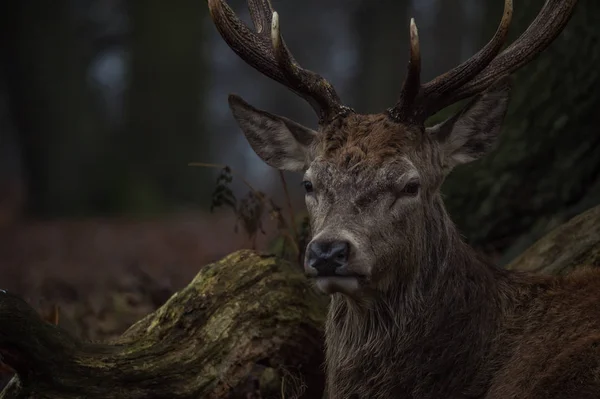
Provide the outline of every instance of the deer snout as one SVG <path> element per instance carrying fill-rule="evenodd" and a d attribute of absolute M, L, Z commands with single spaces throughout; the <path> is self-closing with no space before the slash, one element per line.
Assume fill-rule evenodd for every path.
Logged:
<path fill-rule="evenodd" d="M 307 253 L 305 263 L 305 269 L 306 273 L 314 277 L 329 276 L 337 276 L 341 275 L 340 271 L 344 269 L 347 265 L 350 251 L 350 244 L 346 241 L 329 241 L 317 240 L 310 243 L 307 249 Z"/>

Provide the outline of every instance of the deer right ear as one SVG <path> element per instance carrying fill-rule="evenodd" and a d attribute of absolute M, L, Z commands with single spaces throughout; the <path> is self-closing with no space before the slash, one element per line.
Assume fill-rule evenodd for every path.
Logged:
<path fill-rule="evenodd" d="M 503 77 L 490 86 L 487 90 L 476 97 L 461 111 L 440 124 L 426 129 L 428 134 L 440 143 L 445 154 L 448 165 L 450 169 L 459 164 L 470 162 L 481 157 L 490 151 L 495 145 L 507 110 L 511 85 L 510 77 Z"/>
<path fill-rule="evenodd" d="M 252 106 L 236 95 L 229 95 L 229 105 L 234 117 L 252 148 L 261 159 L 269 165 L 280 170 L 297 171 L 303 171 L 308 168 L 312 159 L 311 152 L 311 145 L 317 139 L 317 132 L 284 117 L 278 116 L 256 108 Z"/>

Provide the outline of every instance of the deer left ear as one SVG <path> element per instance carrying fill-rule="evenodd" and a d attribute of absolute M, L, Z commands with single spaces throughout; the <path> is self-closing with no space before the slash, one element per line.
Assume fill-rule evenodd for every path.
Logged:
<path fill-rule="evenodd" d="M 442 147 L 449 168 L 479 159 L 493 148 L 496 143 L 508 106 L 511 83 L 509 77 L 503 77 L 474 99 L 461 111 L 440 124 L 426 129 L 427 134 L 439 141 Z"/>
<path fill-rule="evenodd" d="M 280 170 L 297 171 L 303 171 L 307 169 L 312 158 L 311 145 L 316 141 L 318 134 L 313 130 L 284 117 L 272 114 L 254 107 L 244 101 L 241 97 L 234 95 L 229 95 L 229 104 L 233 115 L 255 153 L 265 162 L 269 165 Z"/>

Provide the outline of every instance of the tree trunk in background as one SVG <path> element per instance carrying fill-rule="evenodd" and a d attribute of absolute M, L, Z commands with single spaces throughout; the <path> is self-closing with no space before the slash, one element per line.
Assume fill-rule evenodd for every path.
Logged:
<path fill-rule="evenodd" d="M 39 215 L 78 214 L 88 209 L 101 192 L 101 187 L 88 175 L 94 170 L 99 169 L 100 161 L 105 155 L 102 151 L 102 142 L 106 133 L 100 117 L 95 111 L 94 97 L 86 84 L 86 62 L 82 54 L 82 43 L 75 30 L 69 0 L 49 1 L 4 1 L 0 11 L 2 35 L 5 39 L 1 45 L 6 70 L 10 107 L 19 136 L 28 187 L 29 211 Z"/>
<path fill-rule="evenodd" d="M 396 1 L 362 1 L 355 11 L 355 21 L 357 44 L 359 54 L 358 59 L 359 66 L 356 78 L 356 86 L 353 96 L 354 100 L 351 106 L 356 107 L 357 111 L 362 113 L 379 112 L 393 105 L 396 101 L 400 91 L 405 74 L 409 50 L 409 27 L 410 17 L 409 12 L 410 0 L 398 0 Z"/>
<path fill-rule="evenodd" d="M 10 111 L 5 70 L 6 61 L 3 56 L 0 56 L 0 229 L 1 229 L 19 219 L 24 203 L 24 182 L 22 172 L 22 165 L 21 152 L 17 141 L 18 135 Z M 0 54 L 5 53 L 0 49 Z"/>
<path fill-rule="evenodd" d="M 424 70 L 423 82 L 435 77 L 460 64 L 463 60 L 463 44 L 467 42 L 462 38 L 466 35 L 465 0 L 438 0 L 438 5 L 436 8 L 434 24 L 431 29 L 434 37 L 430 41 L 433 45 L 429 46 L 428 43 L 423 43 L 423 68 L 428 68 L 433 73 L 433 77 L 428 75 Z M 425 32 L 422 34 L 427 34 L 430 32 Z"/>
<path fill-rule="evenodd" d="M 207 78 L 203 58 L 203 25 L 207 7 L 205 1 L 185 0 L 181 2 L 167 2 L 160 0 L 137 0 L 129 3 L 132 28 L 130 84 L 126 100 L 126 130 L 122 141 L 123 145 L 121 154 L 131 165 L 130 172 L 119 177 L 121 187 L 115 188 L 116 202 L 124 205 L 130 211 L 148 212 L 166 209 L 172 203 L 195 203 L 206 188 L 198 182 L 199 169 L 186 166 L 189 162 L 202 161 L 203 128 L 202 107 L 203 91 Z M 212 186 L 207 189 L 209 195 L 212 190 Z"/>
<path fill-rule="evenodd" d="M 498 149 L 480 161 L 458 168 L 448 179 L 443 189 L 449 211 L 457 224 L 472 244 L 490 253 L 502 255 L 501 263 L 508 262 L 553 227 L 600 202 L 600 136 L 597 131 L 600 120 L 600 25 L 597 20 L 600 10 L 600 3 L 594 0 L 581 0 L 569 24 L 556 41 L 544 53 L 516 75 L 510 108 L 504 127 Z M 521 34 L 543 5 L 542 0 L 521 3 L 515 10 L 512 39 Z M 500 16 L 499 8 L 494 5 L 483 38 L 489 38 L 489 29 L 494 29 Z"/>

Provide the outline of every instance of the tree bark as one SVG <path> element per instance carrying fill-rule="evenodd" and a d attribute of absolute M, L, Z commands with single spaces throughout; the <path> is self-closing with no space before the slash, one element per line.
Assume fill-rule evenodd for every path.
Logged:
<path fill-rule="evenodd" d="M 583 267 L 600 267 L 600 206 L 597 206 L 573 218 L 566 223 L 555 229 L 534 244 L 506 267 L 512 270 L 520 270 L 539 273 L 563 275 L 568 273 L 575 269 Z"/>
<path fill-rule="evenodd" d="M 126 130 L 123 134 L 120 151 L 121 161 L 128 165 L 128 173 L 119 172 L 114 178 L 113 200 L 117 208 L 144 214 L 150 214 L 182 206 L 189 206 L 208 199 L 209 192 L 202 184 L 198 184 L 199 169 L 187 167 L 187 163 L 202 161 L 207 152 L 205 148 L 208 139 L 205 133 L 203 92 L 207 87 L 208 73 L 203 52 L 203 22 L 207 12 L 206 2 L 200 1 L 166 2 L 159 0 L 137 0 L 128 3 L 129 16 L 131 20 L 131 76 L 125 102 Z"/>
<path fill-rule="evenodd" d="M 5 39 L 0 45 L 3 68 L 6 78 L 9 107 L 18 134 L 17 143 L 22 151 L 24 173 L 27 185 L 27 209 L 29 213 L 38 216 L 77 215 L 89 210 L 93 202 L 104 193 L 98 186 L 98 182 L 90 178 L 102 160 L 108 162 L 105 150 L 106 127 L 98 111 L 93 93 L 87 83 L 87 66 L 84 55 L 84 42 L 78 35 L 71 13 L 71 2 L 63 0 L 49 2 L 45 1 L 10 1 L 0 3 L 0 32 Z"/>
<path fill-rule="evenodd" d="M 409 26 L 410 20 L 408 16 L 410 2 L 402 0 L 377 2 L 373 1 L 361 1 L 354 14 L 354 18 L 358 42 L 357 46 L 359 54 L 358 59 L 359 64 L 354 86 L 352 106 L 362 113 L 379 112 L 394 105 L 398 98 L 404 77 L 409 53 Z"/>
<path fill-rule="evenodd" d="M 188 286 L 174 295 L 160 308 L 135 324 L 119 338 L 104 344 L 93 344 L 80 342 L 59 328 L 41 320 L 36 311 L 17 296 L 0 291 L 0 353 L 5 363 L 14 369 L 17 375 L 0 395 L 2 399 L 27 398 L 120 398 L 263 398 L 276 397 L 319 398 L 324 389 L 322 328 L 325 316 L 326 299 L 315 292 L 296 266 L 270 256 L 244 250 L 232 254 L 218 262 L 205 266 Z"/>
<path fill-rule="evenodd" d="M 554 227 L 574 216 L 600 203 L 600 136 L 597 131 L 600 120 L 599 106 L 600 102 L 600 25 L 596 22 L 600 11 L 600 3 L 593 0 L 580 0 L 569 24 L 553 44 L 542 54 L 516 75 L 510 107 L 497 150 L 479 161 L 456 169 L 448 179 L 443 188 L 448 209 L 454 220 L 472 245 L 491 254 L 498 254 L 500 263 L 506 264 Z M 544 4 L 542 0 L 520 2 L 515 10 L 511 35 L 513 40 L 522 33 Z M 496 12 L 490 13 L 489 29 L 495 29 L 501 13 L 499 4 Z M 490 38 L 488 32 L 483 37 Z"/>

